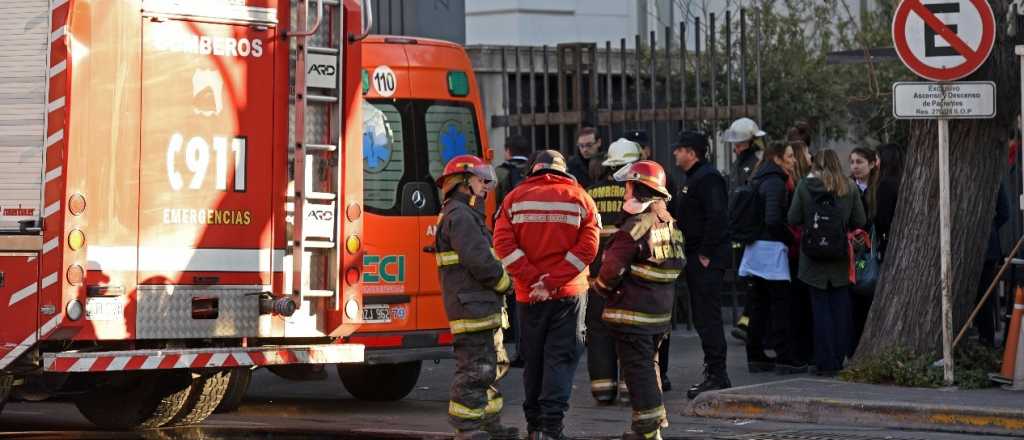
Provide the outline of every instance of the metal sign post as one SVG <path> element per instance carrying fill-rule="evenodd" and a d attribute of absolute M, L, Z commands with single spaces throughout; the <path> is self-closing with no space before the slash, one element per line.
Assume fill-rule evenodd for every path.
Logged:
<path fill-rule="evenodd" d="M 920 0 L 902 0 L 895 10 L 892 27 L 893 42 L 898 56 L 909 69 L 920 76 L 938 82 L 922 91 L 912 91 L 913 84 L 904 83 L 903 94 L 898 93 L 900 84 L 894 86 L 894 116 L 898 119 L 935 118 L 938 124 L 940 203 L 941 316 L 942 320 L 944 380 L 947 386 L 954 384 L 952 303 L 951 224 L 949 158 L 949 119 L 978 118 L 992 118 L 995 114 L 995 96 L 985 98 L 985 89 L 971 83 L 949 83 L 974 73 L 985 61 L 993 49 L 995 37 L 995 21 L 991 6 L 984 0 L 953 0 L 940 4 L 925 4 Z M 963 93 L 967 88 L 975 88 L 976 93 Z"/>
<path fill-rule="evenodd" d="M 939 190 L 940 204 L 940 253 L 942 302 L 941 306 L 943 343 L 943 355 L 944 381 L 948 386 L 954 383 L 954 363 L 952 343 L 953 333 L 952 304 L 951 234 L 950 205 L 949 141 L 948 119 L 944 118 L 937 119 L 938 127 L 939 164 L 940 186 Z"/>

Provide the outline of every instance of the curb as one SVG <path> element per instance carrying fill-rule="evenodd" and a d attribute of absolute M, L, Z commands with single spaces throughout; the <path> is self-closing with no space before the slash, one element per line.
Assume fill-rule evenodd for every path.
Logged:
<path fill-rule="evenodd" d="M 816 423 L 940 431 L 976 434 L 1019 435 L 1024 431 L 1024 410 L 1008 408 L 987 408 L 910 403 L 836 399 L 804 397 L 732 394 L 726 391 L 701 394 L 686 410 L 685 415 L 715 418 L 742 418 L 804 423 Z"/>

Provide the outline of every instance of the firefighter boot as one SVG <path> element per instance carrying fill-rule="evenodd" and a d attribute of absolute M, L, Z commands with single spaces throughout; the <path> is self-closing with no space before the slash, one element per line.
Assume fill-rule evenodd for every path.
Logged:
<path fill-rule="evenodd" d="M 490 440 L 492 437 L 487 432 L 479 430 L 460 430 L 455 433 L 454 440 Z"/>
<path fill-rule="evenodd" d="M 482 429 L 490 435 L 490 439 L 497 440 L 518 440 L 519 436 L 518 428 L 503 425 L 497 420 L 484 424 Z"/>
<path fill-rule="evenodd" d="M 662 437 L 660 433 L 660 428 L 648 433 L 643 433 L 643 434 L 630 430 L 624 433 L 621 440 L 662 440 Z"/>

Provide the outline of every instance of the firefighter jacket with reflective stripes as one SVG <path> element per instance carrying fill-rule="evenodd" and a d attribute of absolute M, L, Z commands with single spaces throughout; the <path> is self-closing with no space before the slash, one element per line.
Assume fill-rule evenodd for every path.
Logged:
<path fill-rule="evenodd" d="M 627 217 L 611 240 L 603 256 L 602 267 L 594 286 L 598 293 L 605 295 L 607 300 L 602 316 L 603 321 L 616 331 L 645 334 L 656 334 L 670 330 L 674 292 L 674 283 L 685 263 L 683 234 L 675 227 L 671 216 L 662 201 L 656 201 L 643 213 Z"/>
<path fill-rule="evenodd" d="M 511 280 L 491 249 L 491 235 L 484 222 L 484 200 L 455 191 L 445 202 L 439 217 L 435 243 L 436 257 L 446 311 L 452 333 L 456 334 L 494 329 L 503 326 L 503 295 L 511 286 Z"/>
<path fill-rule="evenodd" d="M 586 191 L 594 201 L 600 216 L 601 227 L 599 252 L 597 257 L 590 266 L 590 272 L 592 276 L 600 272 L 601 255 L 611 237 L 618 231 L 618 226 L 627 214 L 622 211 L 622 207 L 625 193 L 625 182 L 619 182 L 609 177 L 589 187 Z"/>
<path fill-rule="evenodd" d="M 494 248 L 502 264 L 513 278 L 518 302 L 530 302 L 529 295 L 533 285 L 543 278 L 542 282 L 554 299 L 578 295 L 588 290 L 588 266 L 596 256 L 600 230 L 596 208 L 592 199 L 572 178 L 551 172 L 544 172 L 530 177 L 519 184 L 503 201 L 495 226 Z"/>

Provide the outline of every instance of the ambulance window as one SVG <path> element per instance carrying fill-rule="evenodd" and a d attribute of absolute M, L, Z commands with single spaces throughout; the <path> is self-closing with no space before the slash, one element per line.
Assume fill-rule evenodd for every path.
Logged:
<path fill-rule="evenodd" d="M 363 153 L 364 203 L 369 209 L 385 211 L 395 208 L 399 195 L 399 188 L 405 171 L 403 130 L 402 117 L 397 107 L 387 103 L 371 103 L 364 100 L 362 105 L 363 119 Z"/>
<path fill-rule="evenodd" d="M 475 121 L 473 106 L 450 103 L 430 103 L 425 112 L 425 131 L 427 135 L 428 157 L 428 170 L 431 177 L 436 180 L 442 173 L 445 164 L 453 157 L 464 154 L 480 155 L 480 149 Z"/>

